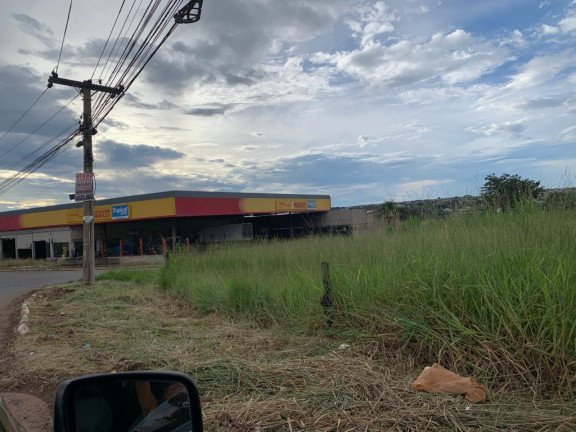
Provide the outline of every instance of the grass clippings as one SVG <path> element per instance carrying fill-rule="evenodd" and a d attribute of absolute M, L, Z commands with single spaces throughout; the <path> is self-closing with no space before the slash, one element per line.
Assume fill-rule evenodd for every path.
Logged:
<path fill-rule="evenodd" d="M 0 391 L 17 390 L 31 392 L 50 400 L 59 381 L 80 375 L 123 370 L 177 370 L 187 373 L 196 380 L 201 394 L 205 427 L 207 431 L 406 431 L 568 431 L 576 429 L 576 403 L 533 400 L 530 388 L 514 393 L 492 389 L 493 398 L 483 405 L 469 405 L 462 396 L 418 393 L 409 386 L 422 369 L 406 353 L 396 350 L 384 351 L 378 339 L 338 335 L 313 336 L 298 334 L 276 326 L 264 328 L 248 321 L 232 321 L 215 314 L 199 315 L 190 304 L 157 289 L 154 283 L 119 282 L 104 280 L 89 288 L 81 284 L 71 284 L 39 291 L 28 300 L 31 332 L 25 336 L 12 339 L 0 359 Z M 342 343 L 350 346 L 340 350 Z"/>

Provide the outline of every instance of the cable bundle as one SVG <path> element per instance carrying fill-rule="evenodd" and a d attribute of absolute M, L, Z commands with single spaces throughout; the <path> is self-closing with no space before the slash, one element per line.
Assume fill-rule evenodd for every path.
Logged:
<path fill-rule="evenodd" d="M 181 22 L 195 22 L 199 19 L 202 0 L 190 0 L 183 9 L 184 0 L 153 0 L 143 9 L 143 0 L 134 0 L 126 12 L 127 0 L 123 0 L 120 6 L 111 30 L 97 62 L 91 77 L 93 79 L 104 57 L 106 58 L 100 70 L 98 82 L 107 87 L 123 88 L 123 92 L 116 96 L 101 92 L 97 94 L 92 110 L 92 127 L 97 127 L 109 114 L 178 25 L 174 18 L 179 15 Z M 31 162 L 20 168 L 10 177 L 0 182 L 0 196 L 10 190 L 62 151 L 69 143 L 82 134 L 76 122 L 60 134 L 3 169 L 13 170 L 25 163 L 31 156 L 56 141 L 51 147 Z M 0 159 L 19 146 L 54 118 L 78 96 L 76 96 L 24 139 L 0 155 Z M 0 142 L 38 102 L 46 92 L 46 89 L 9 130 L 0 137 Z M 63 40 L 55 72 L 59 65 L 72 5 L 71 1 L 66 23 Z M 113 35 L 115 41 L 110 45 Z M 190 17 L 191 11 L 195 14 Z"/>

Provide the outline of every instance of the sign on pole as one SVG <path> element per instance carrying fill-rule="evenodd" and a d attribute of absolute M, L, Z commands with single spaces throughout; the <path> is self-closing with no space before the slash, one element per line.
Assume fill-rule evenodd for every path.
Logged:
<path fill-rule="evenodd" d="M 74 196 L 76 202 L 91 200 L 94 200 L 94 173 L 77 173 L 76 175 L 75 198 Z"/>

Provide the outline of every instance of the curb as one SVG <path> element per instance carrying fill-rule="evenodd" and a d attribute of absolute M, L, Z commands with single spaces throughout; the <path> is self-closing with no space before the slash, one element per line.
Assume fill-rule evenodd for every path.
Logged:
<path fill-rule="evenodd" d="M 30 312 L 27 303 L 23 303 L 21 307 L 21 316 L 16 332 L 21 335 L 24 335 L 30 332 L 29 323 L 29 314 Z"/>

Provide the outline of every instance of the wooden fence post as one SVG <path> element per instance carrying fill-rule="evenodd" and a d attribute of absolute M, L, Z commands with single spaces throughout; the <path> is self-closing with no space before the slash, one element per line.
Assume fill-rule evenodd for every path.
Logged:
<path fill-rule="evenodd" d="M 330 277 L 329 262 L 322 262 L 321 265 L 322 269 L 322 273 L 324 292 L 320 302 L 323 308 L 326 321 L 326 328 L 329 329 L 331 328 L 334 322 L 333 317 L 333 298 Z"/>

